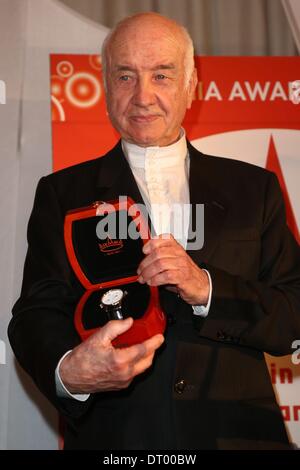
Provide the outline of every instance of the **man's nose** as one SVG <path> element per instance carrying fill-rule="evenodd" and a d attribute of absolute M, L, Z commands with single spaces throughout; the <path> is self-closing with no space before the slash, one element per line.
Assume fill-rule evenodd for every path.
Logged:
<path fill-rule="evenodd" d="M 147 107 L 155 103 L 155 97 L 154 88 L 152 83 L 151 80 L 145 77 L 146 78 L 141 78 L 137 81 L 134 96 L 134 104 L 138 106 Z"/>

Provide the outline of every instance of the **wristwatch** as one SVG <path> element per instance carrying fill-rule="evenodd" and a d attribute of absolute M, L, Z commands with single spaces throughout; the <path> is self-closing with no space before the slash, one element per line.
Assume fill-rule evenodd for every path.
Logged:
<path fill-rule="evenodd" d="M 115 319 L 123 319 L 122 306 L 122 302 L 124 298 L 127 294 L 127 292 L 120 289 L 110 289 L 102 295 L 101 299 L 100 306 L 107 314 L 110 320 Z"/>

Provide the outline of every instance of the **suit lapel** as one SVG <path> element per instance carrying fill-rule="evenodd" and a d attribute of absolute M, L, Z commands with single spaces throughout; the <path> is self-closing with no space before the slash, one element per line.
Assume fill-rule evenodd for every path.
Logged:
<path fill-rule="evenodd" d="M 129 196 L 137 203 L 143 203 L 143 200 L 131 170 L 122 150 L 121 141 L 119 141 L 115 147 L 103 157 L 100 159 L 100 168 L 97 183 L 97 192 L 99 199 L 106 201 L 116 199 L 121 195 Z"/>
<path fill-rule="evenodd" d="M 117 145 L 100 160 L 100 167 L 97 184 L 97 197 L 99 200 L 108 201 L 119 199 L 119 196 L 129 196 L 134 202 L 140 206 L 141 211 L 148 226 L 150 233 L 153 232 L 152 222 L 132 172 L 121 147 L 121 141 L 119 141 Z"/>
<path fill-rule="evenodd" d="M 190 203 L 192 208 L 190 220 L 189 233 L 189 240 L 192 229 L 192 224 L 195 225 L 195 214 L 196 204 L 204 204 L 204 244 L 202 249 L 198 250 L 193 250 L 191 245 L 188 253 L 197 264 L 204 262 L 208 262 L 217 246 L 220 236 L 222 227 L 226 218 L 228 204 L 225 195 L 219 192 L 218 188 L 213 187 L 212 176 L 209 174 L 205 160 L 206 157 L 188 143 L 190 159 L 190 176 L 189 180 L 190 190 Z"/>

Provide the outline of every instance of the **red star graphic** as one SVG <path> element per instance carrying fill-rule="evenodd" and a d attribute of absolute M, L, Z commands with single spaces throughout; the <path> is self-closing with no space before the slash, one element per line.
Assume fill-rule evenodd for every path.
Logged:
<path fill-rule="evenodd" d="M 271 171 L 272 171 L 277 175 L 283 195 L 286 209 L 286 214 L 287 224 L 299 244 L 300 244 L 300 238 L 297 223 L 294 214 L 285 182 L 283 174 L 278 156 L 274 142 L 272 134 L 270 140 L 267 159 L 266 164 L 266 168 Z"/>

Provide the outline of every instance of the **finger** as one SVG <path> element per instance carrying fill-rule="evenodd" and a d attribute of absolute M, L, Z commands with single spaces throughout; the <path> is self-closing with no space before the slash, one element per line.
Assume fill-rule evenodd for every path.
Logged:
<path fill-rule="evenodd" d="M 143 248 L 143 252 L 144 254 L 148 254 L 154 249 L 163 246 L 169 246 L 175 243 L 177 244 L 176 240 L 174 238 L 171 234 L 167 233 L 168 234 L 162 234 L 157 237 L 151 239 L 145 244 Z"/>
<path fill-rule="evenodd" d="M 155 275 L 146 281 L 149 286 L 153 286 L 170 285 L 179 286 L 180 280 L 180 274 L 178 270 L 177 269 L 175 270 L 168 270 L 161 273 L 159 273 Z"/>
<path fill-rule="evenodd" d="M 158 260 L 165 258 L 173 258 L 178 260 L 180 256 L 180 252 L 172 247 L 159 247 L 161 248 L 156 248 L 152 250 L 152 252 L 145 256 L 145 257 L 138 266 L 137 273 L 140 274 L 143 269 L 144 269 L 150 264 Z"/>
<path fill-rule="evenodd" d="M 165 239 L 172 240 L 176 242 L 176 240 L 175 240 L 173 235 L 170 233 L 162 233 L 164 234 L 160 234 L 157 236 L 153 237 L 153 239 L 161 239 L 161 240 Z"/>
<path fill-rule="evenodd" d="M 163 335 L 158 334 L 140 343 L 135 345 L 128 348 L 120 349 L 120 354 L 124 353 L 123 359 L 128 363 L 132 363 L 134 364 L 148 356 L 148 355 L 153 353 L 161 346 L 164 341 Z"/>
<path fill-rule="evenodd" d="M 99 331 L 99 336 L 101 337 L 101 341 L 103 345 L 110 345 L 113 340 L 118 336 L 123 333 L 124 333 L 132 327 L 133 323 L 133 319 L 130 317 L 123 320 L 114 320 L 110 321 L 103 327 Z"/>
<path fill-rule="evenodd" d="M 141 360 L 134 366 L 133 371 L 133 377 L 142 373 L 146 371 L 152 365 L 154 356 L 154 352 Z"/>
<path fill-rule="evenodd" d="M 176 274 L 176 279 L 178 280 L 183 276 L 186 271 L 184 263 L 180 263 L 177 258 L 164 258 L 166 259 L 159 260 L 152 263 L 143 270 L 141 271 L 140 276 L 142 282 L 147 282 L 157 275 L 166 273 L 167 276 L 172 276 L 172 279 Z"/>
<path fill-rule="evenodd" d="M 157 257 L 152 256 L 150 261 L 145 263 L 141 264 L 137 272 L 139 276 L 139 281 L 146 281 L 156 274 L 165 270 L 170 269 L 174 269 L 174 266 L 176 266 L 176 262 L 178 259 L 178 257 L 174 258 L 166 257 L 157 259 Z M 148 255 L 147 258 L 151 256 L 152 255 Z"/>
<path fill-rule="evenodd" d="M 141 372 L 151 365 L 155 351 L 162 343 L 164 340 L 163 336 L 160 334 L 154 336 L 140 344 L 126 348 L 113 350 L 114 363 L 112 369 L 115 376 L 115 382 L 122 386 L 133 379 L 135 375 Z"/>
<path fill-rule="evenodd" d="M 132 381 L 135 376 L 141 373 L 151 366 L 155 352 L 156 351 L 151 351 L 148 355 L 141 358 L 132 362 L 127 363 L 123 364 L 119 371 L 118 376 L 118 382 L 121 384 L 125 384 L 129 381 Z"/>

